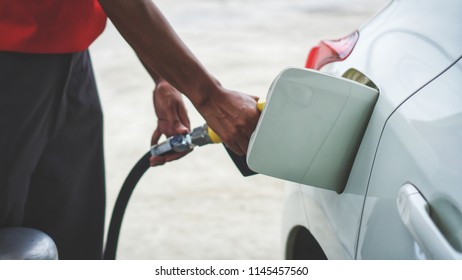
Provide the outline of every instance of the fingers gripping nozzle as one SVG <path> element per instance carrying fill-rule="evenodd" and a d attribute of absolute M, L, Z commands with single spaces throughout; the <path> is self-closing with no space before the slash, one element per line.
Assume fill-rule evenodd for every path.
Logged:
<path fill-rule="evenodd" d="M 170 137 L 163 142 L 152 146 L 151 149 L 151 154 L 154 156 L 158 156 L 167 155 L 173 153 L 183 152 L 188 151 L 192 149 L 196 146 L 201 146 L 214 143 L 220 143 L 222 142 L 219 136 L 206 124 L 202 126 L 194 128 L 192 132 L 182 135 L 183 134 L 172 136 Z M 266 103 L 265 99 L 260 99 L 257 104 L 257 108 L 262 111 Z"/>

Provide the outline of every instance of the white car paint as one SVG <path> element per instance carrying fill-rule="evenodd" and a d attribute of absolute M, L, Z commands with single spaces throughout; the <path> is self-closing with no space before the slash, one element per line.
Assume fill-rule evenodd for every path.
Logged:
<path fill-rule="evenodd" d="M 462 53 L 462 1 L 445 0 L 439 1 L 396 0 L 392 2 L 372 19 L 359 29 L 359 40 L 350 56 L 344 61 L 329 64 L 320 70 L 339 76 L 351 68 L 359 70 L 377 85 L 380 95 L 357 155 L 344 192 L 340 193 L 310 186 L 288 183 L 288 198 L 284 215 L 283 235 L 286 246 L 297 246 L 293 241 L 293 229 L 299 226 L 306 227 L 322 249 L 328 259 L 401 259 L 458 258 L 461 254 L 450 245 L 452 251 L 444 253 L 431 252 L 432 244 L 422 244 L 403 222 L 397 205 L 398 193 L 403 186 L 409 183 L 415 186 L 429 206 L 430 211 L 441 208 L 443 219 L 450 209 L 448 225 L 456 224 L 453 235 L 462 235 L 457 224 L 461 222 L 462 200 L 462 64 L 460 60 Z M 430 236 L 426 229 L 421 229 L 420 235 L 427 236 L 426 240 L 449 243 Z M 452 227 L 445 225 L 442 230 Z"/>

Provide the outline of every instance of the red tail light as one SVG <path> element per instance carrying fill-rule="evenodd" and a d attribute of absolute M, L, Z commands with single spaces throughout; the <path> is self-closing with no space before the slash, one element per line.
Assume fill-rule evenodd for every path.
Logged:
<path fill-rule="evenodd" d="M 305 67 L 307 68 L 319 70 L 320 68 L 329 63 L 337 61 L 341 61 L 345 59 L 350 55 L 356 44 L 358 40 L 359 36 L 359 32 L 355 30 L 355 32 L 343 38 L 335 40 L 324 40 L 320 42 L 318 46 L 312 48 L 309 54 Z"/>

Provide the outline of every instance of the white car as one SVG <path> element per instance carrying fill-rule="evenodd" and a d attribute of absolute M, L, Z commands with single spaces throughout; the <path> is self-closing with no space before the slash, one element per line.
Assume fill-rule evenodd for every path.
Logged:
<path fill-rule="evenodd" d="M 344 188 L 336 191 L 297 183 L 288 183 L 289 190 L 284 212 L 283 233 L 287 259 L 462 259 L 462 32 L 462 0 L 396 0 L 391 2 L 357 31 L 340 40 L 323 41 L 310 52 L 307 66 L 340 77 L 348 78 L 377 89 L 379 96 L 354 159 Z"/>

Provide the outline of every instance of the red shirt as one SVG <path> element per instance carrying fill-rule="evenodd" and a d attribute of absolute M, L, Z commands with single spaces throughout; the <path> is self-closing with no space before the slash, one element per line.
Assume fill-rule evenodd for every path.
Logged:
<path fill-rule="evenodd" d="M 97 0 L 0 0 L 0 51 L 11 51 L 33 53 L 61 53 L 78 52 L 87 49 L 92 42 L 98 37 L 105 28 L 106 20 L 106 16 L 99 4 Z"/>

